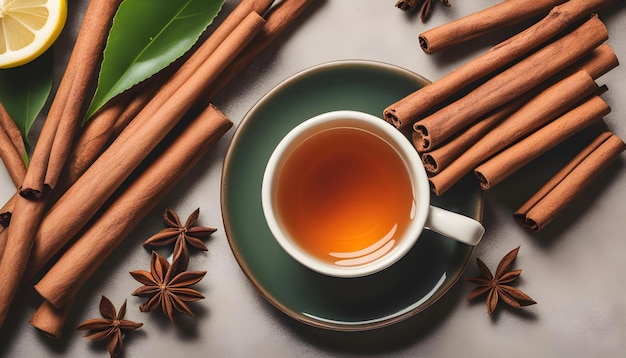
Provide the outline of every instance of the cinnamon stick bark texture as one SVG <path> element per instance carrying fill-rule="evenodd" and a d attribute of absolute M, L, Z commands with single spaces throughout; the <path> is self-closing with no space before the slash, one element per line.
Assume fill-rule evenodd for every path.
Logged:
<path fill-rule="evenodd" d="M 523 227 L 532 232 L 536 232 L 542 230 L 551 222 L 587 187 L 592 184 L 593 179 L 597 177 L 601 172 L 623 152 L 626 147 L 622 139 L 610 132 L 604 132 L 585 148 L 557 173 L 522 206 L 514 214 L 515 220 Z"/>
<path fill-rule="evenodd" d="M 94 0 L 89 4 L 65 73 L 62 79 L 39 137 L 28 169 L 21 187 L 20 192 L 24 197 L 18 196 L 15 202 L 11 219 L 15 224 L 9 227 L 5 251 L 0 266 L 0 282 L 3 282 L 3 288 L 0 292 L 0 326 L 2 326 L 25 273 L 39 224 L 47 205 L 47 198 L 42 198 L 45 187 L 54 188 L 72 142 L 74 134 L 80 124 L 80 114 L 84 98 L 99 59 L 113 17 L 121 0 Z M 31 200 L 23 198 L 28 197 L 40 200 Z"/>
<path fill-rule="evenodd" d="M 20 286 L 29 262 L 29 257 L 34 243 L 39 221 L 43 215 L 46 207 L 44 201 L 40 200 L 30 200 L 18 195 L 16 197 L 11 220 L 13 224 L 6 228 L 7 234 L 7 238 L 3 256 L 0 262 L 0 282 L 2 282 L 2 288 L 0 291 L 0 328 L 4 325 L 7 315 Z"/>
<path fill-rule="evenodd" d="M 540 15 L 544 15 L 555 6 L 567 1 L 565 0 L 507 0 L 469 15 L 447 23 L 424 32 L 419 35 L 419 42 L 420 46 L 425 53 L 431 54 L 458 44 L 462 43 L 490 32 L 494 32 Z"/>
<path fill-rule="evenodd" d="M 456 101 L 421 120 L 415 123 L 413 128 L 422 139 L 417 144 L 419 150 L 426 150 L 436 147 L 452 136 L 473 123 L 482 116 L 504 104 L 529 91 L 543 82 L 574 63 L 608 39 L 607 29 L 598 17 L 594 16 L 576 29 L 542 48 L 490 79 Z"/>
<path fill-rule="evenodd" d="M 498 44 L 485 53 L 468 62 L 436 81 L 408 95 L 384 109 L 382 117 L 399 128 L 404 128 L 410 126 L 423 115 L 471 84 L 483 78 L 512 63 L 553 38 L 597 9 L 613 3 L 617 0 L 570 0 L 560 5 L 554 7 L 546 17 L 514 36 Z"/>
<path fill-rule="evenodd" d="M 194 53 L 168 81 L 162 87 L 151 101 L 142 109 L 141 114 L 148 116 L 154 113 L 160 109 L 162 103 L 166 102 L 175 92 L 175 91 L 199 71 L 204 62 L 210 57 L 219 58 L 214 53 L 219 48 L 224 49 L 224 41 L 229 38 L 234 39 L 231 35 L 237 28 L 242 29 L 241 25 L 244 21 L 251 23 L 253 16 L 256 22 L 265 21 L 259 14 L 263 13 L 269 8 L 273 1 L 267 0 L 247 0 L 241 2 Z M 231 49 L 237 48 L 237 54 L 259 33 L 260 29 L 256 29 L 245 34 L 243 40 L 235 47 L 231 47 Z M 233 57 L 219 69 L 219 74 L 214 70 L 216 76 L 223 72 L 225 68 L 229 63 L 234 61 Z M 208 83 L 201 87 L 205 90 L 209 87 Z M 211 85 L 215 82 L 216 78 L 210 78 Z M 201 99 L 203 95 L 197 95 L 193 98 Z"/>
<path fill-rule="evenodd" d="M 0 125 L 2 129 L 10 139 L 13 146 L 23 160 L 26 161 L 28 160 L 28 156 L 20 129 L 19 129 L 14 121 L 7 112 L 5 107 L 0 102 Z"/>
<path fill-rule="evenodd" d="M 505 105 L 491 113 L 451 140 L 439 147 L 429 152 L 422 153 L 422 161 L 428 173 L 435 174 L 446 168 L 452 162 L 462 153 L 497 125 L 517 110 L 532 97 L 530 96 L 524 96 Z M 415 140 L 419 142 L 420 139 L 414 131 L 413 135 L 418 137 Z"/>
<path fill-rule="evenodd" d="M 72 296 L 130 232 L 156 205 L 164 196 L 208 151 L 213 145 L 232 126 L 232 122 L 214 107 L 210 106 L 136 179 L 70 247 L 34 287 L 48 302 L 58 308 L 63 307 Z"/>
<path fill-rule="evenodd" d="M 598 96 L 594 96 L 585 102 L 516 143 L 491 158 L 476 168 L 474 172 L 479 181 L 481 188 L 486 190 L 494 186 L 556 145 L 599 120 L 610 112 L 610 107 Z"/>
<path fill-rule="evenodd" d="M 447 167 L 450 163 L 460 156 L 461 153 L 474 143 L 489 130 L 507 116 L 519 108 L 542 90 L 541 88 L 536 88 L 526 95 L 521 97 L 515 101 L 507 104 L 466 130 L 456 137 L 437 148 L 431 151 L 422 153 L 422 159 L 427 171 L 432 174 L 436 174 Z M 556 82 L 574 74 L 579 71 L 585 71 L 594 79 L 600 77 L 619 65 L 617 56 L 608 44 L 604 43 L 575 64 L 556 76 L 548 82 Z M 415 140 L 419 142 L 419 137 L 414 132 Z M 545 83 L 539 87 L 544 87 L 550 83 Z"/>
<path fill-rule="evenodd" d="M 65 72 L 58 89 L 32 155 L 32 159 L 21 190 L 23 195 L 41 197 L 45 186 L 54 189 L 71 147 L 74 136 L 82 121 L 81 115 L 85 98 L 99 62 L 104 45 L 113 19 L 121 0 L 92 0 L 88 7 Z"/>
<path fill-rule="evenodd" d="M 564 76 L 569 75 L 582 70 L 586 71 L 592 78 L 596 79 L 605 74 L 619 65 L 618 59 L 614 51 L 606 42 L 594 49 L 592 52 L 570 68 L 565 71 Z"/>
<path fill-rule="evenodd" d="M 10 177 L 16 187 L 19 188 L 24 179 L 26 172 L 25 156 L 26 154 L 21 135 L 19 135 L 19 142 L 16 143 L 15 139 L 11 136 L 14 136 L 15 128 L 19 132 L 13 120 L 0 102 L 0 157 L 5 166 Z"/>
<path fill-rule="evenodd" d="M 441 195 L 465 175 L 471 171 L 478 165 L 499 151 L 511 145 L 524 136 L 573 108 L 577 103 L 590 96 L 597 90 L 597 86 L 591 77 L 584 71 L 580 71 L 549 87 L 536 96 L 481 138 L 464 152 L 446 168 L 429 179 L 432 188 L 436 195 Z"/>
<path fill-rule="evenodd" d="M 78 139 L 68 160 L 68 168 L 62 180 L 73 183 L 99 155 L 107 143 L 124 129 L 127 124 L 133 119 L 155 94 L 157 88 L 162 88 L 159 94 L 163 100 L 170 97 L 176 89 L 186 81 L 215 50 L 246 16 L 252 12 L 263 13 L 270 7 L 274 0 L 242 0 L 229 15 L 198 48 L 194 53 L 193 59 L 186 61 L 182 69 L 168 81 L 169 85 L 163 88 L 164 76 L 160 75 L 150 79 L 150 83 L 135 91 L 131 90 L 130 96 L 124 93 L 89 121 L 84 131 Z"/>
<path fill-rule="evenodd" d="M 126 93 L 117 98 L 104 109 L 100 111 L 88 122 L 80 136 L 76 140 L 67 160 L 67 164 L 62 173 L 60 187 L 56 194 L 61 194 L 67 188 L 74 183 L 77 179 L 97 157 L 108 143 L 117 136 L 150 100 L 154 95 L 156 89 L 161 88 L 165 80 L 164 76 L 159 75 L 151 80 L 149 85 L 144 85 L 138 94 L 133 94 L 131 102 L 126 104 L 129 97 Z M 200 59 L 206 59 L 216 48 L 250 12 L 265 13 L 274 0 L 243 0 L 237 6 L 201 46 L 196 50 L 195 63 L 186 65 L 187 71 L 183 74 L 178 74 L 176 82 L 169 85 L 170 91 L 163 94 L 161 98 L 168 98 L 174 89 L 178 87 L 195 72 L 201 63 Z M 10 209 L 12 205 L 7 204 L 0 211 L 0 224 L 7 227 L 11 214 Z M 297 1 L 283 1 L 280 5 L 284 3 L 293 3 Z M 210 101 L 201 100 L 204 106 Z"/>
<path fill-rule="evenodd" d="M 234 77 L 244 69 L 253 60 L 270 44 L 288 28 L 306 9 L 314 3 L 320 3 L 324 0 L 283 0 L 272 8 L 265 17 L 266 23 L 261 31 L 242 52 L 237 58 L 220 76 L 207 90 L 203 96 L 204 100 L 201 104 L 210 102 L 217 93 L 226 85 L 232 81 Z"/>
<path fill-rule="evenodd" d="M 0 231 L 0 261 L 1 261 L 6 247 L 7 239 L 7 235 L 8 231 L 6 229 L 2 229 L 2 231 Z"/>
<path fill-rule="evenodd" d="M 242 22 L 183 85 L 155 109 L 154 100 L 162 96 L 156 96 L 138 115 L 77 181 L 66 192 L 47 213 L 37 234 L 28 276 L 34 275 L 57 252 L 80 231 L 113 193 L 131 173 L 177 123 L 204 91 L 262 27 L 264 23 L 264 19 L 253 11 Z"/>
<path fill-rule="evenodd" d="M 71 303 L 59 309 L 48 302 L 44 300 L 37 309 L 31 318 L 29 322 L 32 326 L 43 332 L 52 339 L 61 339 L 64 324 L 71 310 L 71 308 L 75 295 L 69 300 Z"/>

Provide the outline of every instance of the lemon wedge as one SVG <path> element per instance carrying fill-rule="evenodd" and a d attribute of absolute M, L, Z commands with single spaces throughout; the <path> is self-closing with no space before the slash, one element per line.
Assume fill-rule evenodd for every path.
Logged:
<path fill-rule="evenodd" d="M 33 60 L 46 51 L 54 42 L 61 32 L 65 24 L 67 15 L 67 7 L 66 0 L 0 0 L 0 68 L 8 68 L 23 65 Z"/>

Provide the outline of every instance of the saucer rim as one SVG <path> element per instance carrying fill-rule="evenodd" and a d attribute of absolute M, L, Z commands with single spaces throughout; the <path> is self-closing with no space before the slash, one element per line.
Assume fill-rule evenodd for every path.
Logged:
<path fill-rule="evenodd" d="M 221 176 L 220 201 L 223 221 L 228 243 L 238 265 L 255 289 L 265 300 L 292 319 L 307 325 L 332 331 L 367 331 L 390 326 L 415 316 L 435 303 L 449 291 L 460 278 L 467 265 L 474 251 L 474 247 L 468 247 L 468 251 L 465 257 L 459 265 L 459 274 L 449 280 L 447 284 L 436 289 L 443 291 L 438 296 L 427 300 L 418 306 L 407 311 L 387 319 L 370 323 L 359 323 L 351 324 L 336 322 L 328 322 L 296 312 L 288 307 L 282 302 L 271 294 L 254 276 L 234 241 L 228 214 L 225 193 L 228 182 L 226 177 L 234 150 L 244 130 L 259 107 L 289 85 L 316 72 L 328 70 L 334 68 L 364 66 L 397 73 L 410 78 L 420 85 L 427 85 L 432 83 L 424 77 L 416 73 L 398 66 L 383 62 L 372 60 L 337 60 L 315 65 L 300 71 L 288 77 L 279 83 L 262 96 L 245 114 L 235 132 L 225 155 Z M 482 221 L 484 199 L 481 191 L 477 203 L 475 220 Z"/>

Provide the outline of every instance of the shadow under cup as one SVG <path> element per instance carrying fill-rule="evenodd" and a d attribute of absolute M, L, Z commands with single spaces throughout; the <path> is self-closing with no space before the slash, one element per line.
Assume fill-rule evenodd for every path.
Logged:
<path fill-rule="evenodd" d="M 298 262 L 315 271 L 332 277 L 358 277 L 373 274 L 391 266 L 411 250 L 427 222 L 430 204 L 430 190 L 427 177 L 419 156 L 409 141 L 393 126 L 373 115 L 354 111 L 334 111 L 315 116 L 292 129 L 280 142 L 270 157 L 264 174 L 262 186 L 262 205 L 266 220 L 272 234 L 283 249 Z"/>

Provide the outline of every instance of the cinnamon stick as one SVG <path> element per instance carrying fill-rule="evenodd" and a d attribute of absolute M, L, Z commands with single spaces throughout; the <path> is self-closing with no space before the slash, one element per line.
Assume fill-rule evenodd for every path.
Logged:
<path fill-rule="evenodd" d="M 66 159 L 74 134 L 80 123 L 80 112 L 85 94 L 97 64 L 113 17 L 121 0 L 94 0 L 89 5 L 69 61 L 68 67 L 62 79 L 39 137 L 20 191 L 21 195 L 16 198 L 11 218 L 15 225 L 9 225 L 4 257 L 0 263 L 0 279 L 3 283 L 3 288 L 0 292 L 0 326 L 2 326 L 27 268 L 36 233 L 47 204 L 47 198 L 43 198 L 44 187 L 53 188 Z"/>
<path fill-rule="evenodd" d="M 591 77 L 584 71 L 580 71 L 547 88 L 486 134 L 464 152 L 446 168 L 429 179 L 432 188 L 436 195 L 440 195 L 449 189 L 454 184 L 478 165 L 496 153 L 548 122 L 573 108 L 577 103 L 590 96 L 597 90 L 597 86 Z"/>
<path fill-rule="evenodd" d="M 475 38 L 488 33 L 497 31 L 511 26 L 539 15 L 544 15 L 555 6 L 568 0 L 506 0 L 492 6 L 431 29 L 424 32 L 419 35 L 419 42 L 420 46 L 425 53 L 431 54 Z"/>
<path fill-rule="evenodd" d="M 225 132 L 232 126 L 232 122 L 213 106 L 209 106 L 157 159 L 114 200 L 104 212 L 70 247 L 34 287 L 41 296 L 57 308 L 63 307 L 74 294 L 142 219 L 148 214 L 165 195 L 200 159 Z"/>
<path fill-rule="evenodd" d="M 479 121 L 448 142 L 431 151 L 422 153 L 422 161 L 428 173 L 435 174 L 439 172 L 445 168 L 459 156 L 463 152 L 477 141 L 484 135 L 517 110 L 533 96 L 526 95 L 519 98 L 503 106 Z M 413 131 L 414 140 L 418 142 L 422 139 Z"/>
<path fill-rule="evenodd" d="M 163 96 L 156 95 L 137 116 L 74 184 L 65 193 L 48 212 L 41 225 L 36 238 L 37 244 L 34 248 L 28 275 L 33 275 L 81 229 L 128 176 L 156 146 L 182 117 L 210 83 L 214 80 L 263 26 L 265 20 L 253 11 L 242 22 L 202 64 L 194 74 L 168 98 L 162 103 L 154 102 Z"/>
<path fill-rule="evenodd" d="M 7 230 L 3 228 L 0 232 L 0 261 L 2 260 L 6 246 L 7 240 L 7 235 L 8 231 Z"/>
<path fill-rule="evenodd" d="M 23 183 L 21 191 L 22 195 L 31 196 L 37 198 L 41 197 L 45 187 L 54 188 L 62 170 L 72 143 L 73 138 L 80 125 L 83 104 L 100 59 L 101 55 L 113 17 L 116 12 L 121 0 L 92 0 L 87 9 L 65 72 L 56 94 L 34 150 L 29 168 Z"/>
<path fill-rule="evenodd" d="M 70 299 L 68 299 L 69 303 L 61 308 L 57 308 L 48 302 L 44 300 L 37 309 L 31 318 L 29 322 L 32 326 L 38 329 L 51 338 L 56 339 L 61 339 L 64 324 L 70 312 L 74 300 L 77 293 Z"/>
<path fill-rule="evenodd" d="M 10 139 L 13 146 L 23 160 L 24 162 L 28 162 L 28 153 L 27 153 L 23 137 L 21 132 L 14 121 L 7 112 L 5 107 L 0 102 L 0 125 Z"/>
<path fill-rule="evenodd" d="M 150 79 L 148 84 L 142 84 L 142 86 L 131 93 L 132 97 L 125 94 L 114 103 L 105 109 L 105 113 L 89 121 L 83 135 L 79 138 L 74 151 L 70 157 L 70 170 L 68 174 L 71 182 L 75 181 L 95 159 L 109 141 L 122 131 L 153 97 L 157 93 L 161 98 L 154 102 L 160 102 L 170 97 L 203 63 L 250 12 L 263 13 L 270 7 L 274 0 L 242 0 L 225 19 L 194 52 L 194 56 L 190 57 L 176 74 L 168 77 L 160 74 Z M 163 85 L 168 82 L 167 86 Z"/>
<path fill-rule="evenodd" d="M 2 282 L 2 290 L 0 290 L 0 327 L 3 326 L 9 310 L 21 284 L 23 276 L 28 266 L 29 258 L 33 245 L 38 226 L 37 224 L 42 216 L 45 209 L 45 202 L 41 201 L 27 199 L 17 194 L 14 205 L 11 220 L 13 224 L 6 228 L 7 233 L 7 237 L 3 256 L 0 262 L 0 282 Z"/>
<path fill-rule="evenodd" d="M 382 117 L 399 128 L 405 128 L 411 125 L 423 115 L 471 84 L 518 60 L 533 50 L 542 45 L 599 8 L 612 4 L 616 0 L 570 0 L 560 5 L 554 7 L 547 16 L 518 34 L 494 46 L 490 50 L 470 61 L 436 81 L 408 95 L 384 109 Z"/>
<path fill-rule="evenodd" d="M 114 139 L 137 114 L 154 95 L 155 91 L 163 85 L 166 76 L 158 75 L 157 78 L 150 79 L 150 84 L 143 87 L 137 94 L 133 94 L 132 99 L 129 104 L 124 104 L 129 97 L 126 93 L 121 95 L 122 99 L 115 99 L 89 121 L 81 134 L 76 140 L 67 160 L 67 164 L 61 177 L 62 182 L 59 194 L 72 184 L 96 158 L 110 140 Z M 195 59 L 202 59 L 208 57 L 241 20 L 252 11 L 263 14 L 271 5 L 274 0 L 243 0 L 237 6 L 203 44 L 197 49 Z M 13 206 L 6 204 L 0 211 L 0 222 L 3 226 L 7 226 L 11 215 L 9 209 Z M 186 66 L 188 70 L 185 76 L 178 75 L 178 86 L 183 82 L 179 80 L 189 78 L 202 62 L 196 60 L 195 64 Z M 177 88 L 177 84 L 170 84 L 169 89 Z M 172 95 L 170 92 L 161 96 Z M 201 100 L 205 104 L 209 102 Z"/>
<path fill-rule="evenodd" d="M 503 116 L 509 116 L 511 112 L 516 110 L 523 104 L 549 86 L 551 81 L 555 83 L 579 71 L 586 71 L 594 80 L 603 75 L 620 64 L 615 54 L 608 44 L 604 43 L 595 49 L 591 53 L 569 68 L 527 94 L 512 102 L 507 104 L 474 125 L 443 145 L 429 152 L 422 152 L 422 157 L 425 167 L 429 173 L 435 174 L 442 170 L 453 161 L 470 146 L 474 143 L 496 124 L 500 122 Z M 415 140 L 419 142 L 419 137 L 414 131 Z"/>
<path fill-rule="evenodd" d="M 87 168 L 92 163 L 112 137 L 114 132 L 113 126 L 117 121 L 125 118 L 126 111 L 123 111 L 126 101 L 131 99 L 126 96 L 121 96 L 121 98 L 117 98 L 108 104 L 91 119 L 83 129 L 74 143 L 67 159 L 67 162 L 62 175 L 55 191 L 51 193 L 52 197 L 47 197 L 47 204 L 53 203 Z M 0 210 L 0 225 L 5 227 L 9 225 L 16 196 L 20 196 L 17 191 Z"/>
<path fill-rule="evenodd" d="M 18 143 L 12 136 L 16 129 L 19 135 L 19 130 L 10 116 L 2 104 L 0 102 L 0 157 L 5 166 L 10 177 L 16 187 L 19 187 L 23 181 L 26 171 L 25 156 L 27 154 L 20 134 Z"/>
<path fill-rule="evenodd" d="M 491 78 L 458 100 L 423 119 L 415 123 L 413 128 L 422 139 L 417 144 L 419 150 L 426 150 L 436 147 L 456 133 L 472 124 L 482 116 L 531 90 L 577 61 L 608 39 L 607 29 L 597 15 L 592 18 L 568 34 L 538 50 L 509 68 Z"/>
<path fill-rule="evenodd" d="M 566 76 L 582 70 L 586 71 L 592 78 L 596 79 L 605 74 L 619 65 L 618 59 L 614 51 L 607 43 L 603 43 L 595 49 L 587 56 L 567 70 L 564 74 Z"/>
<path fill-rule="evenodd" d="M 596 95 L 570 111 L 539 129 L 533 133 L 497 154 L 476 168 L 473 172 L 479 180 L 480 185 L 483 190 L 491 188 L 547 151 L 573 135 L 601 119 L 610 112 L 610 107 L 600 97 Z"/>
<path fill-rule="evenodd" d="M 626 146 L 622 140 L 611 132 L 604 132 L 578 154 L 540 189 L 523 205 L 514 214 L 515 220 L 523 227 L 532 232 L 540 231 L 556 218 L 585 188 L 589 186 L 600 173 L 625 150 Z"/>
<path fill-rule="evenodd" d="M 68 159 L 68 167 L 62 178 L 65 182 L 71 184 L 77 179 L 96 158 L 108 142 L 123 130 L 126 126 L 153 97 L 158 88 L 162 88 L 166 76 L 160 74 L 148 80 L 150 84 L 141 84 L 139 89 L 135 88 L 130 94 L 125 93 L 108 105 L 92 119 L 88 122 L 84 131 L 78 139 L 76 144 Z M 250 12 L 262 13 L 269 8 L 274 0 L 242 0 L 229 15 L 201 45 L 195 52 L 192 60 L 185 62 L 184 69 L 179 71 L 177 75 L 169 80 L 170 84 L 160 91 L 161 98 L 167 98 L 195 72 L 202 63 Z"/>
<path fill-rule="evenodd" d="M 220 76 L 213 85 L 208 88 L 203 95 L 204 103 L 210 102 L 213 98 L 224 86 L 232 81 L 235 76 L 239 73 L 270 44 L 288 28 L 298 16 L 302 14 L 307 7 L 316 2 L 320 2 L 320 0 L 283 0 L 271 9 L 265 17 L 266 23 L 262 30 L 242 52 L 232 64 Z"/>

